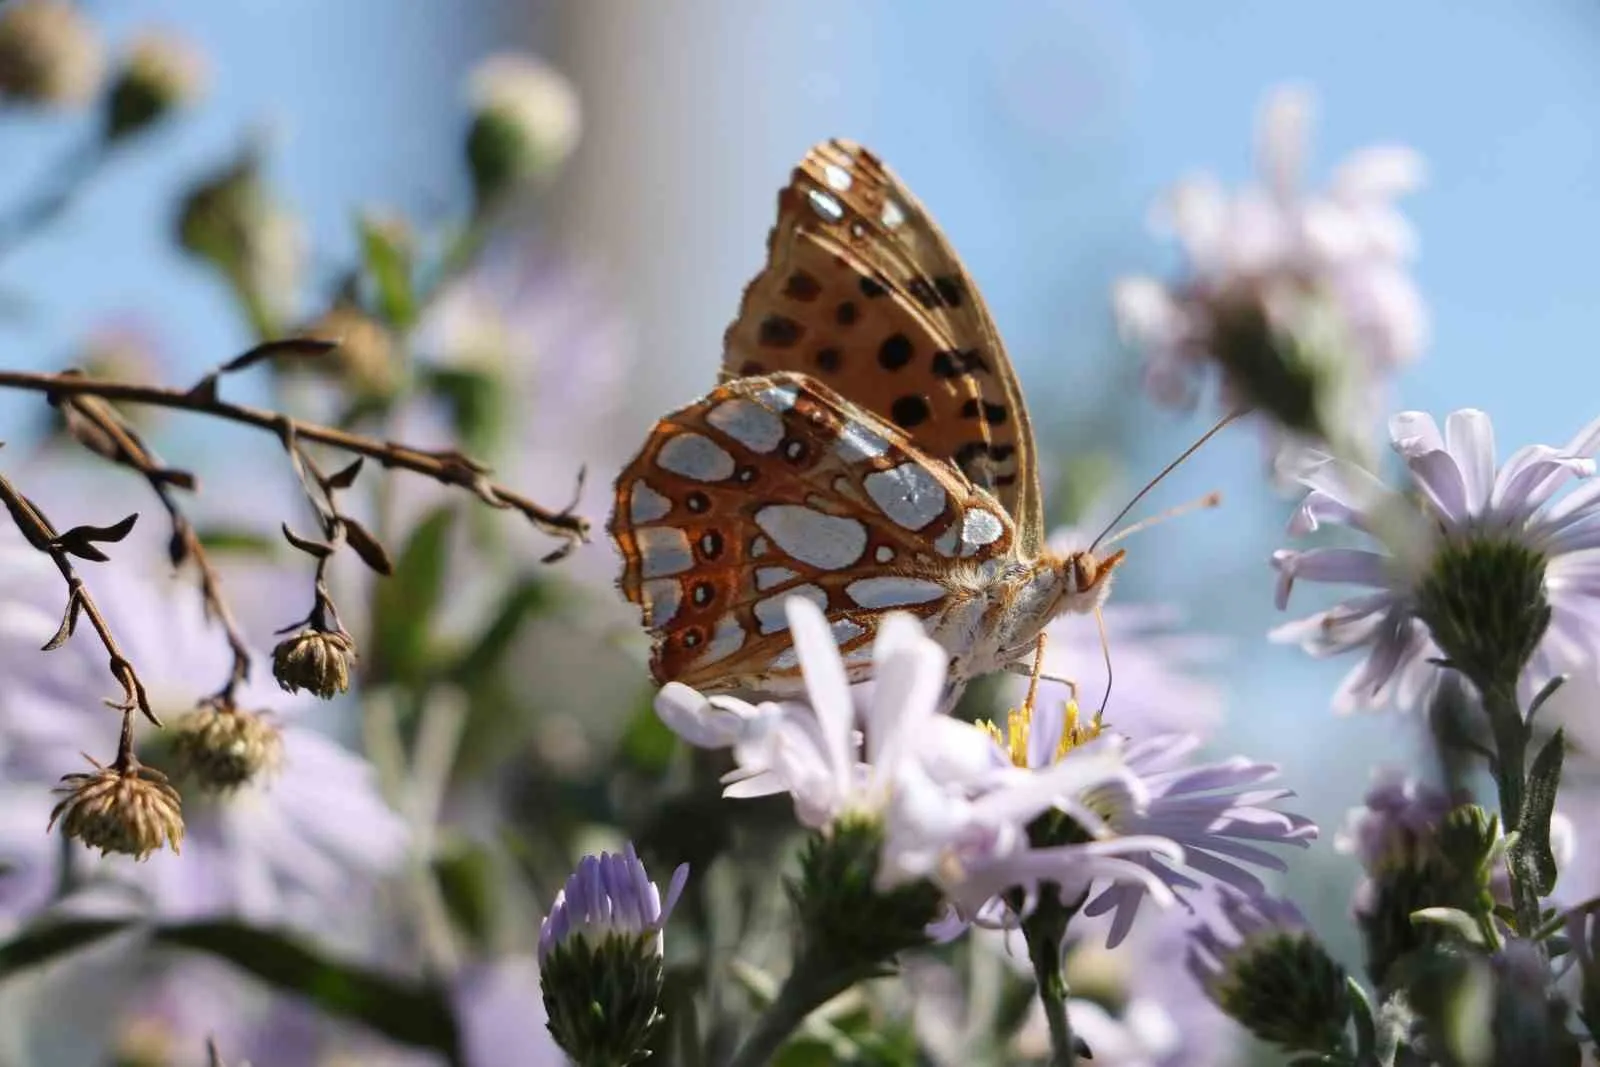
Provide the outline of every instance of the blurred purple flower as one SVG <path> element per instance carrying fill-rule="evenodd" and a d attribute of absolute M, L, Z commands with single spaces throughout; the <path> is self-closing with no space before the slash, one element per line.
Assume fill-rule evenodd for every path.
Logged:
<path fill-rule="evenodd" d="M 1563 448 L 1527 446 L 1498 466 L 1492 424 L 1485 413 L 1467 408 L 1450 414 L 1443 435 L 1431 415 L 1407 411 L 1390 420 L 1392 443 L 1410 470 L 1410 491 L 1404 497 L 1355 464 L 1321 454 L 1306 457 L 1297 479 L 1311 490 L 1289 521 L 1290 535 L 1308 535 L 1326 524 L 1361 531 L 1387 551 L 1329 547 L 1275 552 L 1271 563 L 1279 574 L 1277 605 L 1285 607 L 1296 579 L 1366 586 L 1369 590 L 1330 609 L 1273 630 L 1273 640 L 1297 644 L 1316 658 L 1359 649 L 1367 653 L 1340 685 L 1333 704 L 1341 711 L 1393 703 L 1403 709 L 1425 706 L 1439 681 L 1442 652 L 1419 613 L 1419 591 L 1427 580 L 1451 581 L 1435 570 L 1446 549 L 1460 554 L 1479 547 L 1518 546 L 1543 570 L 1542 583 L 1552 613 L 1550 624 L 1521 675 L 1520 688 L 1524 702 L 1554 675 L 1591 666 L 1600 643 L 1600 554 L 1589 550 L 1600 546 L 1600 482 L 1592 482 L 1553 502 L 1552 498 L 1574 478 L 1587 478 L 1596 469 L 1591 457 L 1600 447 L 1600 419 L 1586 426 Z"/>
<path fill-rule="evenodd" d="M 431 369 L 478 374 L 493 385 L 505 431 L 492 457 L 497 479 L 548 507 L 574 505 L 575 512 L 598 520 L 610 512 L 613 482 L 628 457 L 629 438 L 617 432 L 633 350 L 633 338 L 624 321 L 605 303 L 602 287 L 592 273 L 542 253 L 522 239 L 517 245 L 492 248 L 477 267 L 450 285 L 432 307 L 416 333 L 415 349 Z M 563 565 L 608 583 L 614 579 L 617 565 L 603 537 Z M 410 411 L 418 431 L 448 442 L 456 437 L 435 411 Z M 425 484 L 416 489 L 424 507 L 439 499 L 439 494 Z M 549 549 L 518 533 L 517 541 L 534 545 L 526 556 L 530 561 Z M 582 492 L 573 497 L 580 471 L 586 472 Z"/>
<path fill-rule="evenodd" d="M 1274 378 L 1261 372 L 1258 353 L 1229 351 L 1240 343 L 1239 322 L 1259 320 L 1273 335 L 1295 338 L 1299 372 L 1317 381 L 1317 418 L 1326 429 L 1355 430 L 1376 414 L 1384 378 L 1413 359 L 1426 341 L 1425 313 L 1406 266 L 1414 251 L 1414 235 L 1392 201 L 1420 183 L 1422 164 L 1414 151 L 1398 147 L 1369 148 L 1355 154 L 1337 169 L 1327 192 L 1312 195 L 1302 188 L 1311 106 L 1305 93 L 1281 88 L 1267 100 L 1259 120 L 1257 165 L 1261 182 L 1230 193 L 1208 176 L 1181 183 L 1163 202 L 1157 219 L 1179 239 L 1190 270 L 1182 282 L 1171 286 L 1143 277 L 1119 281 L 1113 299 L 1122 328 L 1146 355 L 1146 383 L 1156 400 L 1174 406 L 1192 406 L 1208 364 L 1222 370 L 1221 399 L 1225 407 L 1270 407 Z M 1286 443 L 1281 424 L 1269 436 L 1275 445 Z M 1245 349 L 1257 338 L 1246 330 Z"/>
<path fill-rule="evenodd" d="M 1198 672 L 1221 657 L 1221 643 L 1209 635 L 1180 630 L 1183 619 L 1178 609 L 1170 605 L 1129 603 L 1112 599 L 1102 609 L 1115 681 L 1106 713 L 1109 724 L 1120 733 L 1134 738 L 1181 731 L 1205 736 L 1221 721 L 1223 706 L 1220 688 Z M 1097 624 L 1085 615 L 1061 616 L 1047 627 L 1044 674 L 1072 680 L 1078 687 L 1077 698 L 1084 707 L 1099 708 L 1105 691 L 1105 651 Z M 1051 549 L 1063 554 L 1088 546 L 1095 534 L 1077 527 L 1058 530 L 1050 538 Z M 1064 686 L 1041 680 L 1040 704 L 1059 703 L 1067 698 Z M 1026 682 L 1012 685 L 1019 698 Z"/>
<path fill-rule="evenodd" d="M 1220 921 L 1202 926 L 1192 931 L 1187 967 L 1214 1002 L 1221 1004 L 1229 998 L 1238 963 L 1247 958 L 1260 943 L 1282 935 L 1310 936 L 1310 928 L 1300 910 L 1289 900 L 1264 895 L 1254 896 L 1226 891 L 1220 899 Z"/>
<path fill-rule="evenodd" d="M 116 1024 L 118 1045 L 127 1050 L 147 1049 L 151 1059 L 177 1067 L 203 1067 L 205 1039 L 214 1037 L 226 1063 L 266 1067 L 301 1067 L 305 1064 L 343 1062 L 380 1063 L 388 1067 L 444 1067 L 444 1057 L 389 1041 L 356 1023 L 322 1014 L 302 1000 L 272 993 L 228 966 L 190 956 L 155 980 L 142 982 Z M 547 1030 L 537 962 L 532 956 L 517 955 L 469 962 L 448 980 L 449 999 L 456 1018 L 465 1067 L 564 1067 L 568 1062 Z"/>
<path fill-rule="evenodd" d="M 298 720 L 310 702 L 286 697 L 273 685 L 266 661 L 258 659 L 250 682 L 237 694 L 242 709 L 269 711 L 283 730 L 284 764 L 277 777 L 213 799 L 184 788 L 185 840 L 181 856 L 163 852 L 142 863 L 102 860 L 74 847 L 75 868 L 135 890 L 155 914 L 172 917 L 236 914 L 257 920 L 324 927 L 332 911 L 366 912 L 363 890 L 397 867 L 408 845 L 405 826 L 377 792 L 371 768 L 364 760 Z M 65 647 L 47 654 L 38 649 L 56 628 L 66 592 L 47 558 L 11 543 L 0 550 L 4 589 L 0 596 L 0 667 L 9 683 L 0 694 L 0 762 L 8 787 L 37 792 L 38 802 L 20 804 L 17 813 L 49 804 L 49 789 L 64 772 L 78 768 L 83 750 L 109 758 L 116 744 L 117 718 L 101 701 L 115 689 L 93 635 L 85 626 Z M 227 674 L 228 656 L 221 634 L 204 619 L 198 596 L 187 581 L 145 582 L 133 559 L 119 559 L 116 565 L 97 569 L 85 577 L 110 627 L 145 682 L 158 714 L 175 717 L 215 690 Z M 21 873 L 33 891 L 12 904 L 27 910 L 44 905 L 51 880 L 36 873 Z M 160 767 L 161 733 L 146 726 L 140 746 L 158 746 L 150 763 Z M 35 833 L 55 850 L 40 818 Z"/>

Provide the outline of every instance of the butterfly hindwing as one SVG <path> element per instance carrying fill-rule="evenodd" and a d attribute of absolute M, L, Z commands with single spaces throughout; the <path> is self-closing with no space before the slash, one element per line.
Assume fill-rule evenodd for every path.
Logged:
<path fill-rule="evenodd" d="M 806 596 L 823 607 L 849 666 L 861 675 L 877 621 L 885 611 L 904 610 L 929 618 L 948 607 L 963 561 L 974 567 L 1009 554 L 1016 530 L 998 501 L 947 462 L 924 455 L 904 433 L 804 374 L 780 373 L 730 380 L 699 401 L 659 421 L 639 455 L 619 477 L 610 529 L 625 559 L 620 588 L 640 606 L 656 641 L 651 668 L 658 681 L 676 680 L 701 689 L 780 691 L 799 677 L 782 605 L 787 596 Z"/>
<path fill-rule="evenodd" d="M 909 191 L 874 155 L 851 142 L 834 140 L 813 147 L 780 194 L 778 219 L 769 239 L 768 264 L 746 289 L 739 314 L 725 335 L 724 374 L 745 375 L 790 370 L 813 375 L 858 406 L 902 428 L 920 452 L 958 465 L 977 485 L 990 490 L 1015 520 L 1023 548 L 1031 554 L 1041 547 L 1043 530 L 1031 427 L 1016 378 L 981 295 L 947 241 Z"/>

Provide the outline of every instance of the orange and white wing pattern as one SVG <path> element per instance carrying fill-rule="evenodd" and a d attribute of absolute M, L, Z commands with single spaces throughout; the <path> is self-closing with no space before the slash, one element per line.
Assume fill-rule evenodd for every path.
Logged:
<path fill-rule="evenodd" d="M 638 456 L 619 477 L 609 529 L 625 561 L 619 585 L 627 599 L 639 604 L 655 640 L 651 669 L 658 683 L 674 680 L 709 691 L 783 692 L 797 688 L 799 675 L 783 607 L 786 597 L 803 596 L 822 606 L 854 677 L 866 675 L 877 621 L 887 611 L 904 609 L 927 619 L 946 609 L 961 585 L 950 580 L 962 566 L 1007 557 L 1014 545 L 1015 526 L 997 500 L 948 463 L 923 454 L 904 433 L 802 373 L 737 378 L 658 423 Z"/>
<path fill-rule="evenodd" d="M 756 375 L 785 370 L 811 374 L 856 405 L 900 427 L 923 454 L 955 463 L 979 486 L 990 490 L 1015 520 L 1026 556 L 1042 550 L 1043 523 L 1032 429 L 1015 374 L 982 297 L 950 245 L 909 190 L 871 152 L 849 141 L 832 140 L 813 147 L 780 193 L 777 223 L 770 234 L 767 265 L 745 290 L 738 316 L 725 334 L 724 376 Z"/>

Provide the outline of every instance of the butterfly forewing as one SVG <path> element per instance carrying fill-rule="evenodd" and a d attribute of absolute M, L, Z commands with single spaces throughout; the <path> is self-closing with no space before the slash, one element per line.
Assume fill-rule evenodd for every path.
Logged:
<path fill-rule="evenodd" d="M 724 374 L 748 375 L 787 370 L 814 375 L 858 406 L 902 428 L 916 448 L 931 458 L 954 462 L 979 486 L 989 489 L 1015 520 L 1023 547 L 1030 555 L 1041 548 L 1043 530 L 1031 427 L 1015 375 L 979 292 L 949 244 L 911 193 L 874 155 L 849 141 L 833 140 L 813 147 L 780 194 L 778 219 L 769 239 L 768 263 L 745 291 L 738 316 L 725 335 Z"/>
<path fill-rule="evenodd" d="M 904 433 L 803 374 L 781 373 L 730 380 L 697 403 L 661 420 L 638 456 L 619 477 L 611 530 L 625 560 L 621 588 L 642 610 L 655 639 L 652 670 L 658 681 L 675 680 L 707 690 L 783 691 L 799 675 L 782 605 L 788 596 L 805 596 L 823 607 L 854 676 L 864 676 L 877 621 L 888 610 L 910 611 L 928 620 L 947 608 L 961 587 L 954 574 L 1010 554 L 1016 530 L 1002 506 L 952 465 L 922 453 Z"/>

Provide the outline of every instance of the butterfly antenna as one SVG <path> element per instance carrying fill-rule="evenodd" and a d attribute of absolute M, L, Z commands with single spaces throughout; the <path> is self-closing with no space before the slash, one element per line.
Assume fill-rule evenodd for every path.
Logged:
<path fill-rule="evenodd" d="M 1118 531 L 1101 542 L 1102 547 L 1108 547 L 1122 540 L 1132 534 L 1193 511 L 1211 508 L 1220 505 L 1222 497 L 1220 491 L 1213 491 L 1198 498 L 1171 508 Z"/>
<path fill-rule="evenodd" d="M 1093 552 L 1122 519 L 1158 484 L 1195 453 L 1224 428 L 1240 416 L 1243 411 L 1234 411 L 1223 417 L 1144 485 L 1117 514 L 1090 546 L 1089 551 Z"/>
<path fill-rule="evenodd" d="M 1100 706 L 1096 713 L 1095 722 L 1102 722 L 1112 688 L 1113 678 L 1113 669 L 1106 626 L 1102 609 L 1097 606 L 1094 613 L 1098 628 L 1107 675 L 1107 681 Z"/>

